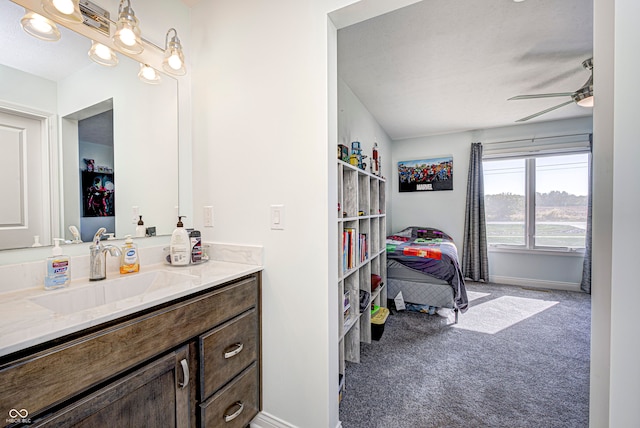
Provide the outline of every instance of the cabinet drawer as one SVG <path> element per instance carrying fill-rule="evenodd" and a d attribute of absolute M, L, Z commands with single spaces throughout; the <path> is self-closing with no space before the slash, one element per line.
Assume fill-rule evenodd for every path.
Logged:
<path fill-rule="evenodd" d="M 208 397 L 234 377 L 250 364 L 256 360 L 258 352 L 257 347 L 259 332 L 257 309 L 253 309 L 231 321 L 222 325 L 199 337 L 201 376 L 200 400 L 204 401 Z"/>
<path fill-rule="evenodd" d="M 224 427 L 235 428 L 246 427 L 249 423 L 257 414 L 259 410 L 259 375 L 257 363 L 254 363 L 243 372 L 231 383 L 225 387 L 204 403 L 200 405 L 201 417 L 201 422 L 203 427 Z"/>

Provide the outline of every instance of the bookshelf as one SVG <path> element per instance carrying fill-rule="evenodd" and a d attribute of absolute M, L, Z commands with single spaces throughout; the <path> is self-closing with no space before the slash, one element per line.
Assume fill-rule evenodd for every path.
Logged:
<path fill-rule="evenodd" d="M 338 159 L 337 188 L 338 209 L 337 213 L 338 231 L 338 263 L 339 313 L 341 318 L 339 322 L 339 396 L 342 397 L 344 385 L 346 361 L 358 363 L 360 359 L 360 342 L 371 343 L 371 304 L 386 307 L 387 296 L 386 275 L 386 220 L 385 179 L 367 172 Z M 370 293 L 369 305 L 361 313 L 359 302 L 360 289 Z M 371 291 L 371 274 L 382 276 L 382 285 Z"/>

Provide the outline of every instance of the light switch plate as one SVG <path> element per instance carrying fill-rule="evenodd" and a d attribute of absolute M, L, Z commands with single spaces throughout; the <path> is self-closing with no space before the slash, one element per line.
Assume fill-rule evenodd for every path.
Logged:
<path fill-rule="evenodd" d="M 271 229 L 276 230 L 284 230 L 285 222 L 285 209 L 284 205 L 271 205 L 270 214 L 270 219 Z"/>
<path fill-rule="evenodd" d="M 213 207 L 211 206 L 204 206 L 203 211 L 203 221 L 204 227 L 213 227 Z"/>

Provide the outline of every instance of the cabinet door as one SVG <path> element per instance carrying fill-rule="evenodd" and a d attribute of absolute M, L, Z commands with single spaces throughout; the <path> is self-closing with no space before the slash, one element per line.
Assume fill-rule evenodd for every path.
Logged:
<path fill-rule="evenodd" d="M 114 427 L 189 427 L 189 386 L 188 347 L 184 346 L 178 350 L 158 359 L 51 415 L 46 416 L 42 419 L 33 421 L 35 426 Z"/>

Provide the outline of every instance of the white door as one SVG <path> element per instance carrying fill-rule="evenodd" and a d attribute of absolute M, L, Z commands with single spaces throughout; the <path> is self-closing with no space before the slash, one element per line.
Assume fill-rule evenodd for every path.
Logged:
<path fill-rule="evenodd" d="M 49 175 L 47 145 L 47 124 L 45 120 L 0 110 L 0 184 L 0 241 L 0 249 L 22 248 L 31 246 L 34 242 L 34 236 L 39 236 L 40 242 L 46 245 L 50 244 L 50 213 L 48 179 Z"/>

